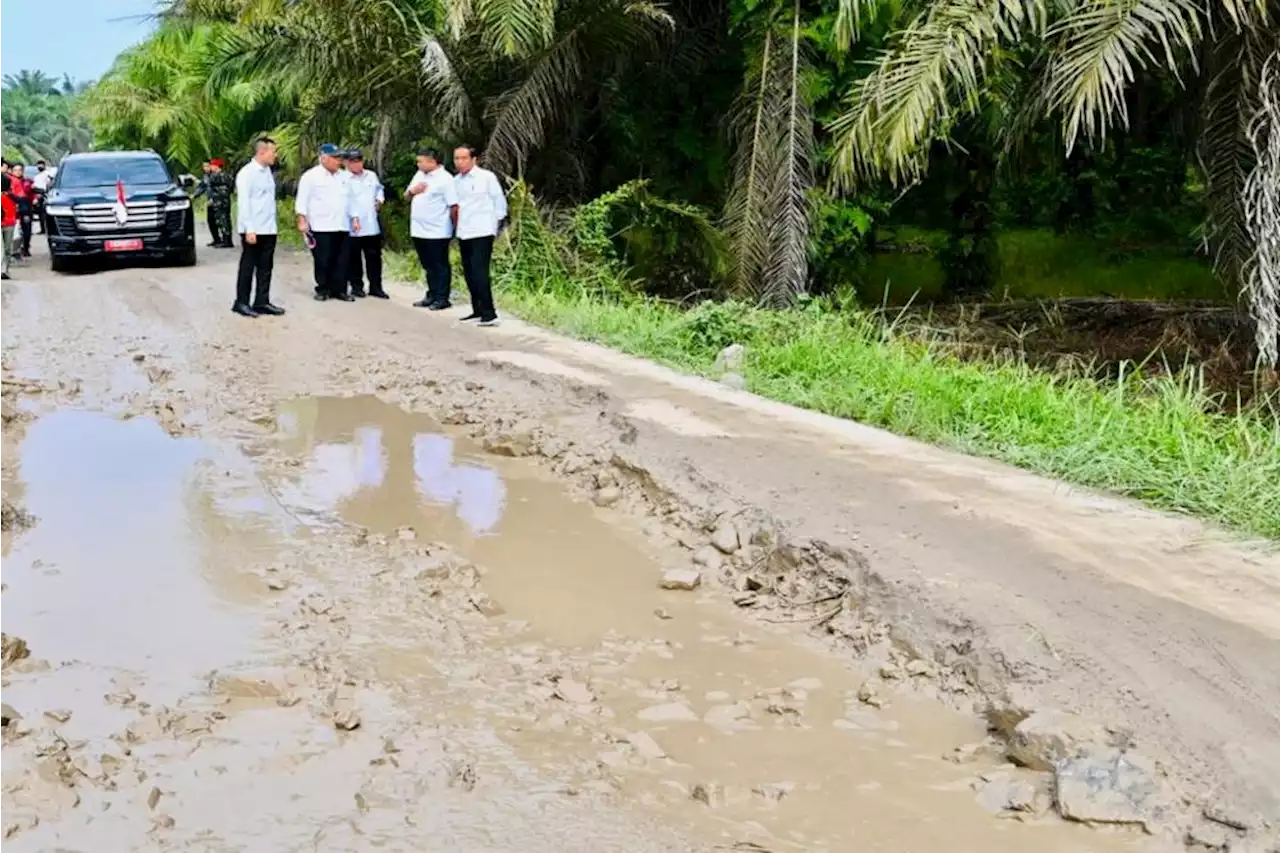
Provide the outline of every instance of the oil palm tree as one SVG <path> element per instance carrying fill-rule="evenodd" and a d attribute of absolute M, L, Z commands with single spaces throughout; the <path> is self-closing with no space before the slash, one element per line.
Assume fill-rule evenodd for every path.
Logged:
<path fill-rule="evenodd" d="M 62 93 L 56 79 L 38 70 L 22 69 L 17 73 L 3 76 L 3 87 L 6 92 L 13 93 L 19 93 L 30 96 L 58 95 Z"/>
<path fill-rule="evenodd" d="M 265 85 L 262 81 L 244 80 L 220 88 L 208 84 L 223 56 L 229 27 L 220 23 L 196 24 L 166 19 L 151 38 L 120 56 L 114 66 L 86 96 L 87 110 L 103 143 L 128 147 L 154 147 L 185 169 L 214 156 L 225 156 L 245 144 L 252 133 L 260 132 L 289 113 L 297 93 L 283 85 Z"/>
<path fill-rule="evenodd" d="M 947 140 L 956 124 L 990 106 L 996 82 L 1018 76 L 1025 81 L 1019 101 L 1011 105 L 1000 127 L 1009 144 L 1042 117 L 1057 120 L 1067 153 L 1080 142 L 1098 142 L 1128 122 L 1127 94 L 1138 70 L 1159 71 L 1199 90 L 1200 159 L 1208 193 L 1207 241 L 1224 280 L 1247 300 L 1256 318 L 1259 364 L 1272 370 L 1276 366 L 1280 272 L 1273 254 L 1260 254 L 1280 233 L 1276 204 L 1250 204 L 1248 187 L 1275 186 L 1273 152 L 1276 73 L 1264 76 L 1264 69 L 1280 66 L 1280 16 L 1267 0 L 904 0 L 896 5 L 906 21 L 864 77 L 847 92 L 846 109 L 834 123 L 837 185 L 846 188 L 860 180 L 888 178 L 895 183 L 914 183 L 926 169 L 931 145 Z M 839 0 L 839 33 L 850 44 L 863 21 L 887 4 L 878 0 Z"/>

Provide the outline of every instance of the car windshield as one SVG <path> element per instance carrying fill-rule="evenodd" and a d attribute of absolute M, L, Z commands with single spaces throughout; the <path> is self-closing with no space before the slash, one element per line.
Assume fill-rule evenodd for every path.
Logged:
<path fill-rule="evenodd" d="M 142 184 L 169 184 L 170 179 L 162 161 L 154 157 L 111 158 L 75 160 L 64 163 L 58 174 L 58 187 L 63 188 L 79 188 L 112 186 L 120 179 L 126 186 Z"/>

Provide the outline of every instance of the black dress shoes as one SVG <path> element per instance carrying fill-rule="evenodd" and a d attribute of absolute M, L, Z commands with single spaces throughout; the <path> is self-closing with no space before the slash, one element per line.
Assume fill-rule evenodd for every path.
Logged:
<path fill-rule="evenodd" d="M 285 309 L 270 303 L 263 304 L 254 306 L 253 309 L 256 313 L 261 315 L 280 316 L 286 314 Z"/>
<path fill-rule="evenodd" d="M 244 317 L 251 318 L 255 318 L 259 316 L 259 312 L 255 310 L 245 303 L 237 302 L 232 307 L 232 312 Z"/>

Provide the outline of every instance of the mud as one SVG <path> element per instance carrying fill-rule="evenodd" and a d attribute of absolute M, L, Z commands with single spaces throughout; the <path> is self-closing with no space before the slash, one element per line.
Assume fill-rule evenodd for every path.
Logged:
<path fill-rule="evenodd" d="M 1139 850 L 1181 847 L 1183 834 L 1233 843 L 1266 837 L 1265 811 L 1238 797 L 1216 797 L 1215 821 L 1196 818 L 1176 796 L 1182 767 L 1115 720 L 1106 734 L 1083 739 L 1059 782 L 1070 797 L 1064 810 L 1051 772 L 1063 734 L 1043 722 L 1019 726 L 1037 699 L 993 680 L 984 649 L 901 611 L 856 533 L 833 526 L 825 537 L 802 535 L 782 511 L 722 486 L 738 475 L 654 442 L 762 441 L 759 422 L 716 418 L 683 392 L 609 403 L 612 379 L 539 353 L 496 349 L 401 306 L 318 306 L 294 298 L 284 322 L 245 325 L 224 311 L 225 265 L 191 271 L 119 270 L 88 278 L 76 299 L 38 282 L 5 284 L 5 499 L 6 517 L 5 546 L 4 834 L 14 849 L 243 850 L 843 849 Z M 303 271 L 284 263 L 282 291 L 305 294 Z M 1008 742 L 1016 746 L 1026 770 L 1004 763 Z M 1105 784 L 1106 765 L 1124 772 Z"/>

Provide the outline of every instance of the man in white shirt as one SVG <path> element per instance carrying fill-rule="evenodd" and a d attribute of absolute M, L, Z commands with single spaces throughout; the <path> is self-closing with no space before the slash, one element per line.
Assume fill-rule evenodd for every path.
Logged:
<path fill-rule="evenodd" d="M 299 182 L 296 201 L 297 227 L 312 245 L 315 283 L 315 299 L 322 302 L 331 299 L 350 302 L 356 298 L 347 293 L 346 268 L 346 246 L 349 233 L 361 234 L 363 224 L 358 217 L 352 216 L 346 173 L 340 169 L 341 151 L 335 144 L 325 143 L 319 147 L 319 164 L 305 172 Z"/>
<path fill-rule="evenodd" d="M 454 150 L 454 162 L 457 173 L 455 183 L 458 202 L 456 233 L 459 243 L 464 274 L 471 299 L 471 311 L 462 321 L 475 321 L 482 326 L 495 326 L 499 323 L 492 295 L 490 276 L 490 265 L 494 240 L 508 212 L 505 196 L 495 174 L 477 165 L 475 148 L 468 146 L 460 146 Z"/>
<path fill-rule="evenodd" d="M 352 218 L 362 224 L 358 234 L 354 229 L 350 231 L 347 270 L 347 280 L 352 296 L 359 298 L 366 295 L 363 279 L 366 269 L 368 278 L 368 296 L 384 299 L 390 298 L 382 286 L 382 237 L 378 213 L 385 200 L 384 189 L 377 174 L 365 168 L 362 152 L 357 149 L 349 149 L 344 155 Z"/>
<path fill-rule="evenodd" d="M 418 168 L 404 195 L 411 200 L 411 234 L 419 260 L 424 269 L 427 282 L 427 291 L 422 300 L 414 303 L 415 307 L 441 310 L 450 307 L 451 283 L 451 270 L 449 260 L 449 247 L 458 213 L 458 202 L 455 192 L 453 176 L 442 166 L 440 153 L 434 148 L 419 149 L 417 160 Z"/>
<path fill-rule="evenodd" d="M 41 233 L 45 233 L 44 218 L 44 198 L 53 182 L 54 173 L 48 170 L 46 162 L 39 158 L 36 162 L 36 174 L 32 180 L 34 195 L 32 202 L 34 223 Z"/>
<path fill-rule="evenodd" d="M 252 318 L 262 315 L 277 316 L 286 313 L 283 309 L 271 303 L 269 297 L 278 229 L 276 215 L 276 187 L 271 168 L 276 160 L 276 144 L 271 138 L 263 137 L 255 141 L 253 159 L 238 172 L 236 179 L 236 194 L 238 198 L 237 231 L 241 235 L 242 249 L 238 270 L 236 296 L 232 311 L 242 316 Z M 256 295 L 252 291 L 256 274 Z"/>

